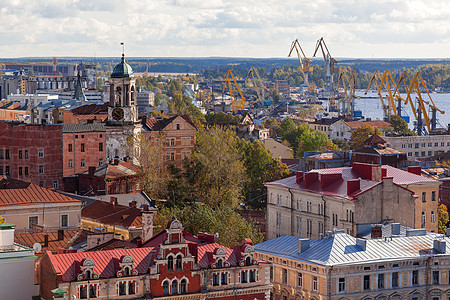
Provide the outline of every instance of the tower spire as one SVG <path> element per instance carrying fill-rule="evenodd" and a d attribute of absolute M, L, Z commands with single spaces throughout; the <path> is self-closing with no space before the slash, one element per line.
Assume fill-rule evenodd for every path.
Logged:
<path fill-rule="evenodd" d="M 121 42 L 122 50 L 122 60 L 124 60 L 124 55 L 125 57 L 124 52 L 124 42 Z"/>

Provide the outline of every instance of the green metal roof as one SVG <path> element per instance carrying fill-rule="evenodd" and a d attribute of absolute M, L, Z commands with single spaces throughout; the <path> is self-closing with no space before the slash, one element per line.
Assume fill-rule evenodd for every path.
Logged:
<path fill-rule="evenodd" d="M 54 294 L 64 294 L 68 292 L 64 290 L 58 287 L 58 288 L 52 290 L 50 291 Z"/>
<path fill-rule="evenodd" d="M 110 77 L 113 78 L 123 78 L 134 77 L 134 74 L 132 69 L 130 65 L 125 62 L 125 58 L 123 53 L 122 55 L 121 62 L 115 66 L 112 73 Z"/>
<path fill-rule="evenodd" d="M 17 225 L 10 223 L 3 223 L 1 224 L 0 225 L 0 230 L 7 229 L 12 229 Z"/>

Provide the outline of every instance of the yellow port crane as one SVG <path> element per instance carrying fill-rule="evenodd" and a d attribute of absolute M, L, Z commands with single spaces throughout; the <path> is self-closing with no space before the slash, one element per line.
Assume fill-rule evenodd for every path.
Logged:
<path fill-rule="evenodd" d="M 289 51 L 288 57 L 291 57 L 291 55 L 294 49 L 295 49 L 296 52 L 299 60 L 302 73 L 304 81 L 306 84 L 308 88 L 309 93 L 315 93 L 315 85 L 310 85 L 308 78 L 308 73 L 313 71 L 313 66 L 308 65 L 313 61 L 307 57 L 306 56 L 298 40 L 298 38 L 291 43 L 290 53 Z M 303 54 L 303 58 L 302 60 L 302 56 Z"/>
<path fill-rule="evenodd" d="M 336 105 L 333 98 L 333 103 L 330 103 L 330 106 L 333 105 L 337 106 L 342 103 L 344 106 L 341 112 L 343 115 L 347 115 L 353 117 L 354 117 L 354 98 L 358 98 L 355 93 L 356 89 L 356 71 L 357 70 L 353 69 L 349 78 L 344 71 L 345 70 L 340 70 L 337 85 L 338 90 L 341 82 L 344 92 L 344 98 L 339 101 Z"/>
<path fill-rule="evenodd" d="M 234 113 L 236 113 L 240 110 L 243 110 L 245 107 L 245 98 L 243 95 L 231 70 L 229 69 L 226 74 L 225 76 L 225 80 L 223 84 L 222 94 L 224 94 L 227 87 L 228 87 L 229 94 L 231 98 L 231 107 Z M 235 97 L 233 88 L 232 83 L 234 83 L 234 85 L 240 96 L 240 100 Z"/>
<path fill-rule="evenodd" d="M 326 66 L 327 70 L 327 76 L 331 76 L 333 72 L 334 73 L 339 73 L 339 68 L 334 65 L 338 63 L 331 55 L 329 51 L 323 38 L 322 36 L 317 42 L 313 56 L 314 57 L 316 57 L 316 53 L 320 47 Z"/>
<path fill-rule="evenodd" d="M 246 83 L 249 78 L 257 94 L 258 101 L 262 103 L 264 99 L 264 91 L 267 91 L 266 87 L 265 87 L 259 74 L 256 68 L 255 67 L 251 67 L 249 71 L 245 80 Z"/>
<path fill-rule="evenodd" d="M 375 71 L 370 80 L 367 88 L 364 94 L 367 94 L 374 81 L 377 87 L 377 91 L 383 110 L 386 119 L 389 120 L 391 115 L 397 115 L 397 109 L 395 105 L 395 93 L 396 92 L 392 93 L 392 89 L 397 86 L 388 68 L 382 73 Z M 387 105 L 383 98 L 382 93 L 383 87 L 389 93 L 386 95 Z"/>

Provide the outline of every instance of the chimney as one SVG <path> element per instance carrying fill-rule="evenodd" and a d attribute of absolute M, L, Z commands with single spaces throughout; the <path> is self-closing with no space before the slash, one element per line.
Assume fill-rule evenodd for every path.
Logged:
<path fill-rule="evenodd" d="M 321 189 L 324 189 L 333 183 L 341 179 L 342 179 L 342 173 L 337 173 L 335 174 L 322 174 L 320 175 Z"/>
<path fill-rule="evenodd" d="M 309 249 L 310 247 L 310 242 L 312 242 L 308 239 L 306 239 L 300 238 L 298 241 L 298 253 L 302 253 Z"/>
<path fill-rule="evenodd" d="M 371 231 L 371 238 L 374 239 L 381 238 L 382 236 L 382 228 L 383 227 L 375 225 L 377 226 L 372 226 Z"/>
<path fill-rule="evenodd" d="M 49 239 L 49 238 L 48 234 L 45 234 L 44 237 L 44 243 L 43 247 L 48 247 Z"/>
<path fill-rule="evenodd" d="M 133 200 L 129 202 L 129 207 L 136 207 L 137 202 L 135 201 L 137 200 Z"/>
<path fill-rule="evenodd" d="M 319 173 L 317 172 L 308 172 L 304 173 L 304 186 L 305 188 L 309 186 L 313 183 L 317 181 L 319 177 Z"/>
<path fill-rule="evenodd" d="M 118 204 L 117 197 L 112 197 L 111 195 L 110 199 L 110 203 L 114 205 L 115 206 L 119 205 Z"/>
<path fill-rule="evenodd" d="M 400 235 L 400 230 L 401 226 L 400 223 L 392 223 L 391 226 L 391 235 Z"/>
<path fill-rule="evenodd" d="M 124 159 L 125 163 L 126 162 L 130 161 L 130 157 L 129 156 L 125 156 Z"/>
<path fill-rule="evenodd" d="M 5 249 L 3 250 L 8 250 L 13 248 L 14 246 L 14 239 L 15 225 L 10 223 L 3 223 L 1 224 L 0 225 L 0 250 Z"/>
<path fill-rule="evenodd" d="M 366 249 L 367 241 L 365 239 L 357 238 L 356 241 L 356 246 L 357 246 L 363 251 L 367 250 Z"/>
<path fill-rule="evenodd" d="M 360 190 L 360 181 L 359 179 L 355 179 L 353 180 L 348 180 L 347 183 L 347 195 L 350 195 L 359 190 Z"/>
<path fill-rule="evenodd" d="M 138 248 L 142 246 L 142 240 L 138 238 L 136 241 L 136 244 Z"/>
<path fill-rule="evenodd" d="M 418 229 L 409 229 L 406 231 L 406 235 L 407 237 L 414 236 L 422 236 L 426 235 L 426 230 L 425 228 L 422 228 Z"/>
<path fill-rule="evenodd" d="M 408 168 L 408 172 L 413 174 L 420 175 L 421 175 L 421 167 L 419 166 L 409 166 Z"/>
<path fill-rule="evenodd" d="M 118 159 L 120 158 L 114 158 L 114 165 L 118 165 L 120 160 Z"/>
<path fill-rule="evenodd" d="M 382 168 L 381 171 L 381 175 L 383 180 L 386 176 L 387 178 L 387 169 L 386 168 Z"/>
<path fill-rule="evenodd" d="M 433 243 L 433 250 L 439 253 L 446 253 L 446 241 L 444 240 L 434 240 Z"/>
<path fill-rule="evenodd" d="M 62 229 L 58 229 L 57 236 L 58 234 L 58 241 L 60 241 L 64 240 L 64 230 Z"/>
<path fill-rule="evenodd" d="M 215 241 L 215 236 L 212 234 L 207 233 L 203 232 L 198 232 L 198 234 L 197 236 L 199 240 L 205 241 L 210 243 L 214 243 Z"/>
<path fill-rule="evenodd" d="M 94 176 L 96 169 L 96 167 L 94 166 L 89 166 L 88 171 L 89 176 Z"/>
<path fill-rule="evenodd" d="M 297 171 L 296 174 L 296 184 L 301 184 L 299 183 L 303 180 L 304 172 L 302 171 Z"/>
<path fill-rule="evenodd" d="M 144 205 L 144 209 L 142 211 L 142 236 L 141 234 L 142 243 L 144 243 L 148 240 L 153 236 L 153 223 L 154 213 L 151 211 L 149 211 L 149 207 L 146 203 L 146 205 Z"/>

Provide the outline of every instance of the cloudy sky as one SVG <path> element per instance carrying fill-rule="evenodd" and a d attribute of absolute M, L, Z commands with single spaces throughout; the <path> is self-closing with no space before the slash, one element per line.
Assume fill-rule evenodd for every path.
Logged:
<path fill-rule="evenodd" d="M 298 38 L 307 56 L 312 56 L 317 39 L 323 36 L 333 57 L 372 58 L 450 58 L 450 1 L 446 0 L 338 0 L 266 0 L 262 1 L 240 0 L 34 0 L 0 0 L 0 57 L 49 56 L 121 56 L 120 42 L 125 42 L 126 56 L 159 57 L 190 57 L 213 56 L 240 57 L 286 57 L 292 40 Z"/>

